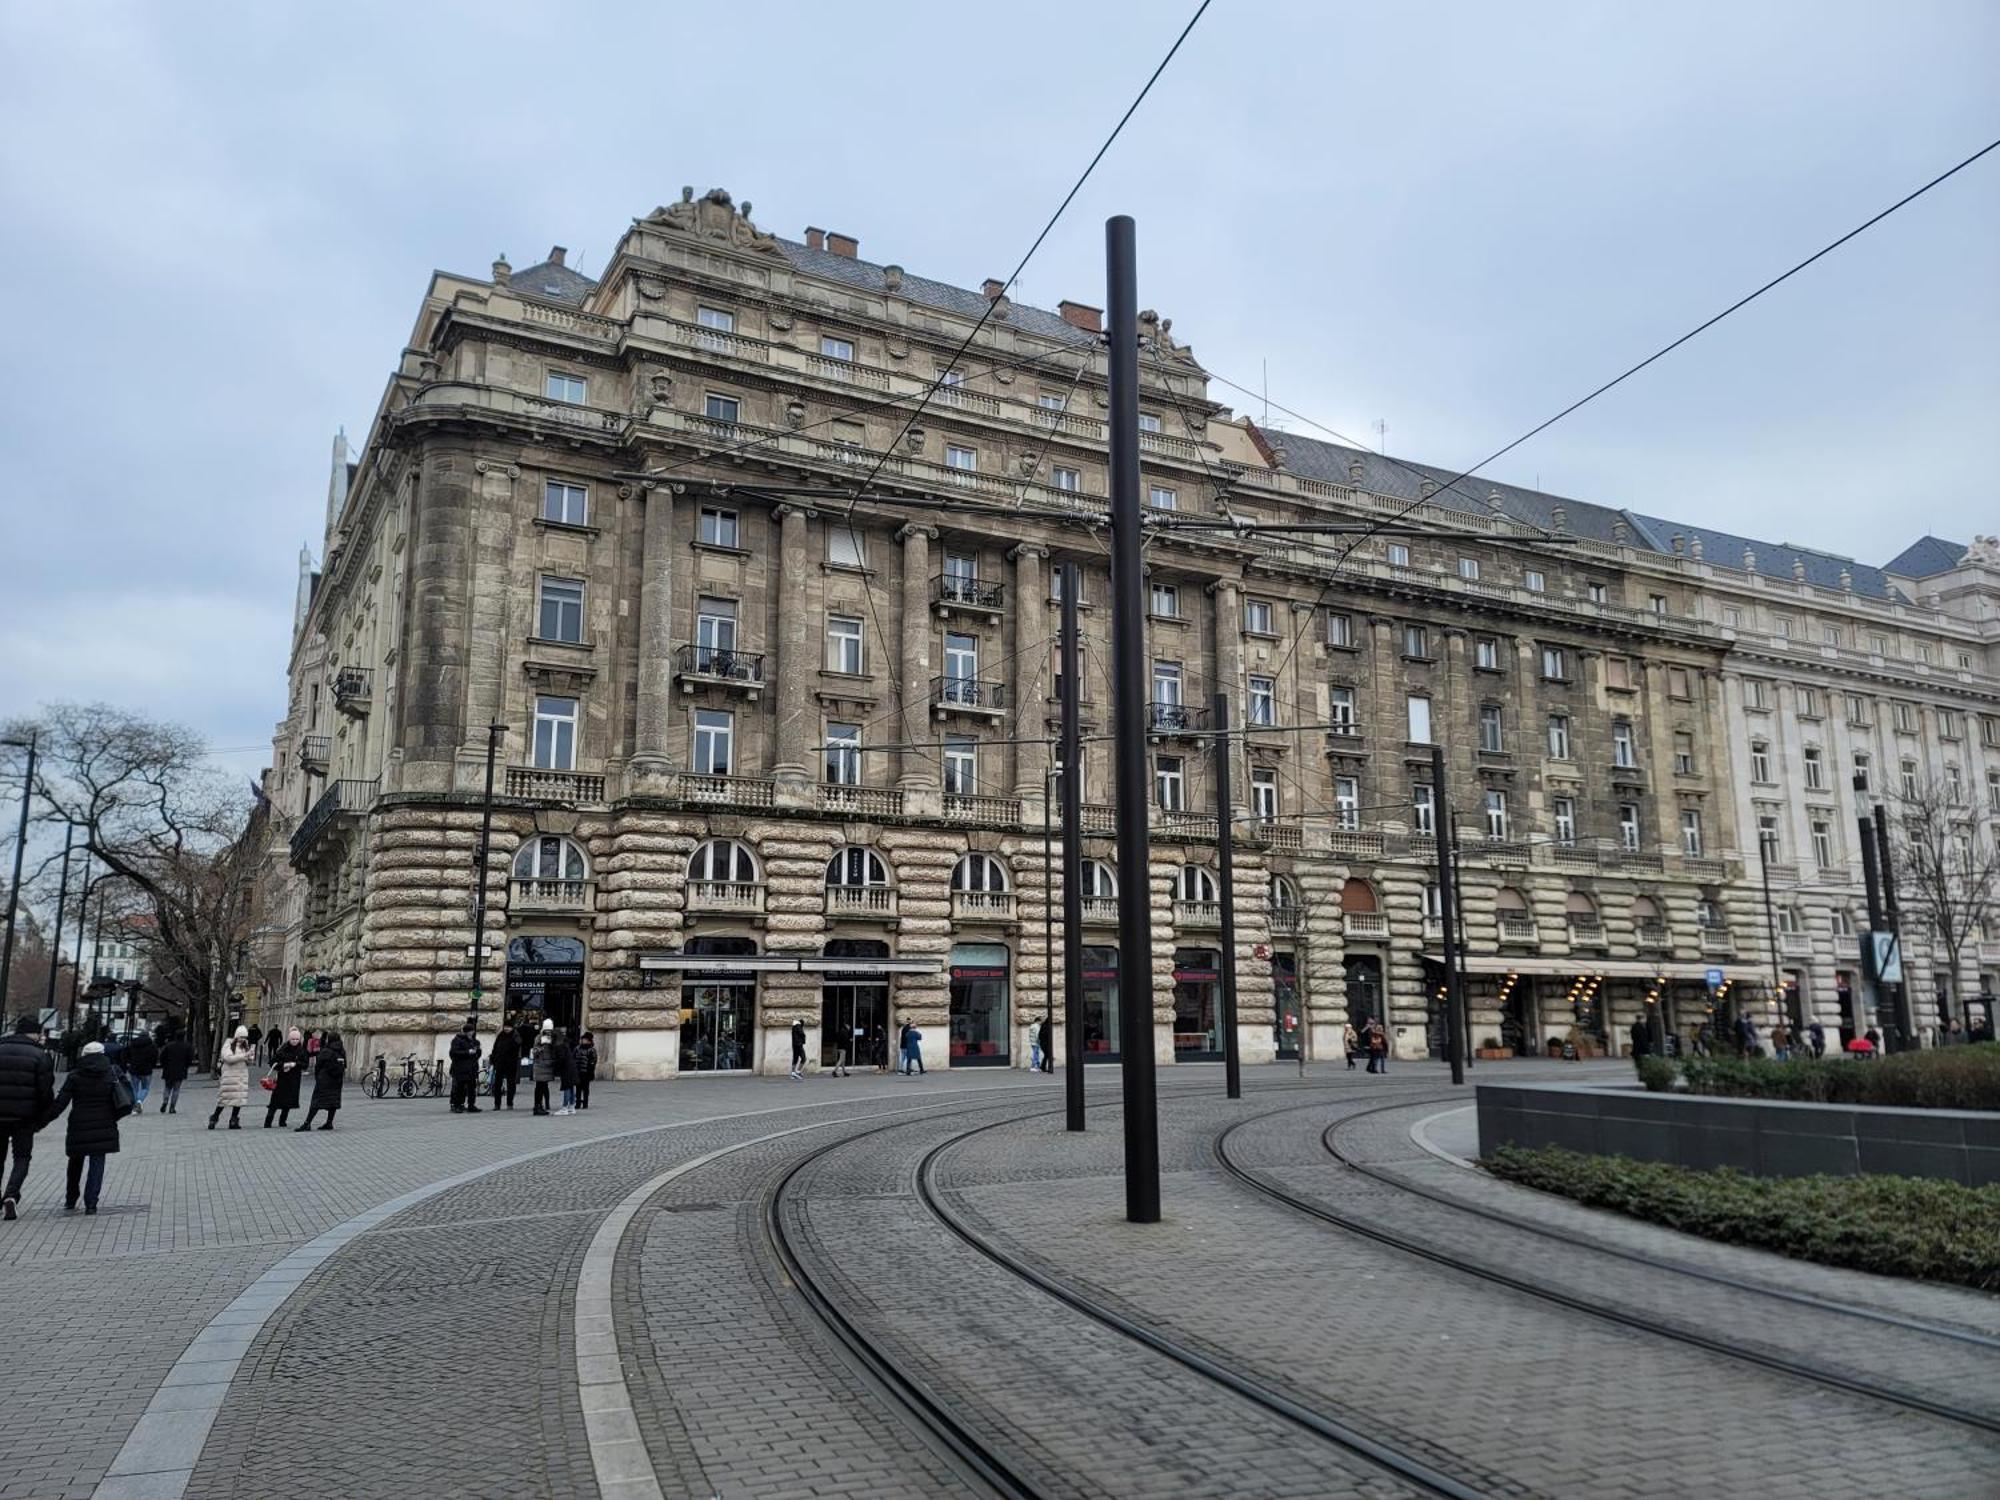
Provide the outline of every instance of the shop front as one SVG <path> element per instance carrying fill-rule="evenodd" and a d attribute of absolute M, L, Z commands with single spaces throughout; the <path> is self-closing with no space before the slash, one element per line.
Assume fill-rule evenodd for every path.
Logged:
<path fill-rule="evenodd" d="M 1083 1029 L 1083 1055 L 1086 1063 L 1120 1061 L 1120 1025 L 1118 984 L 1118 948 L 1111 946 L 1087 946 L 1082 949 L 1083 990 L 1081 1001 Z"/>
<path fill-rule="evenodd" d="M 518 935 L 509 940 L 504 987 L 507 1024 L 538 1030 L 545 1019 L 565 1030 L 581 1027 L 586 950 L 583 940 L 571 937 Z"/>
<path fill-rule="evenodd" d="M 889 977 L 877 961 L 889 957 L 888 943 L 879 940 L 833 939 L 825 945 L 824 956 L 831 961 L 851 961 L 854 967 L 826 969 L 823 981 L 820 1033 L 821 1067 L 843 1066 L 881 1069 L 888 1067 Z"/>
<path fill-rule="evenodd" d="M 1220 1061 L 1224 1054 L 1220 997 L 1220 979 L 1217 952 L 1207 949 L 1177 948 L 1174 959 L 1174 1009 L 1173 1038 L 1175 1061 Z"/>
<path fill-rule="evenodd" d="M 951 1067 L 1006 1066 L 1010 1063 L 1010 954 L 1005 944 L 955 944 L 950 954 L 949 1027 L 949 1060 Z"/>
<path fill-rule="evenodd" d="M 710 969 L 687 969 L 682 976 L 679 1070 L 683 1073 L 746 1072 L 754 1068 L 758 985 L 755 975 L 723 962 Z M 738 959 L 756 955 L 756 941 L 745 936 L 690 937 L 683 951 L 693 958 Z"/>
<path fill-rule="evenodd" d="M 1289 951 L 1274 951 L 1271 958 L 1274 999 L 1274 1037 L 1276 1057 L 1281 1060 L 1299 1059 L 1304 1031 L 1296 955 Z"/>

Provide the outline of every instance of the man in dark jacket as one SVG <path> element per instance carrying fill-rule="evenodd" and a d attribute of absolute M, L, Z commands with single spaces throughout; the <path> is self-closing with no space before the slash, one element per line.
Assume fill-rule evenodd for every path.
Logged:
<path fill-rule="evenodd" d="M 479 1069 L 483 1048 L 476 1035 L 476 1020 L 468 1016 L 459 1033 L 452 1038 L 449 1050 L 452 1090 L 450 1107 L 452 1112 L 480 1112 L 476 1103 Z"/>
<path fill-rule="evenodd" d="M 13 1161 L 0 1202 L 0 1218 L 15 1220 L 17 1207 L 31 1160 L 34 1132 L 52 1116 L 55 1096 L 54 1057 L 43 1044 L 41 1023 L 35 1016 L 24 1014 L 17 1019 L 12 1033 L 0 1039 L 0 1164 L 4 1164 L 4 1153 L 11 1149 Z"/>
<path fill-rule="evenodd" d="M 87 1214 L 97 1213 L 107 1155 L 120 1150 L 117 1122 L 127 1111 L 117 1096 L 117 1078 L 101 1043 L 91 1043 L 84 1048 L 77 1067 L 68 1073 L 53 1106 L 55 1115 L 69 1109 L 66 1139 L 68 1162 L 65 1201 L 66 1212 L 75 1210 L 80 1189 Z"/>
<path fill-rule="evenodd" d="M 506 1109 L 511 1110 L 514 1106 L 520 1071 L 521 1053 L 519 1038 L 514 1029 L 503 1025 L 497 1033 L 491 1054 L 493 1107 L 497 1112 L 504 1096 Z"/>
<path fill-rule="evenodd" d="M 160 1049 L 160 1073 L 163 1091 L 162 1113 L 176 1113 L 179 1094 L 191 1069 L 194 1055 L 192 1044 L 184 1033 L 175 1031 Z"/>
<path fill-rule="evenodd" d="M 143 1113 L 143 1105 L 150 1092 L 153 1074 L 158 1065 L 159 1049 L 151 1032 L 142 1028 L 125 1046 L 122 1057 L 122 1063 L 130 1079 L 135 1099 L 134 1113 Z"/>

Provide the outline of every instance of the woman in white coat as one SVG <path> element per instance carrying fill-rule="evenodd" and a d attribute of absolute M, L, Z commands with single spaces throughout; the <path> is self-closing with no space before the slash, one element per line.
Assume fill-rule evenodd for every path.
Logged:
<path fill-rule="evenodd" d="M 247 1027 L 239 1026 L 230 1040 L 224 1044 L 218 1063 L 218 1086 L 217 1103 L 209 1118 L 208 1129 L 215 1129 L 224 1107 L 230 1110 L 229 1129 L 241 1129 L 240 1110 L 248 1102 L 250 1066 L 256 1051 L 250 1042 Z"/>

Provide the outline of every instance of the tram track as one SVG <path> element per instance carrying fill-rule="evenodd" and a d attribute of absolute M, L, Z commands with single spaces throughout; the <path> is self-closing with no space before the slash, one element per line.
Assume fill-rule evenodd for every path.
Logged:
<path fill-rule="evenodd" d="M 1350 1214 L 1273 1182 L 1264 1173 L 1231 1155 L 1228 1143 L 1240 1130 L 1314 1105 L 1298 1105 L 1268 1112 L 1233 1124 L 1215 1137 L 1214 1154 L 1224 1173 L 1253 1192 L 1318 1221 L 1476 1280 L 1501 1287 L 1588 1317 L 1666 1339 L 1802 1381 L 1988 1433 L 2000 1433 L 2000 1418 L 1843 1372 L 1826 1365 L 1738 1343 L 1683 1325 L 1620 1309 L 1440 1247 Z M 1322 1146 L 1343 1168 L 1358 1170 L 1331 1140 L 1340 1129 L 1367 1118 L 1422 1101 L 1385 1103 L 1341 1118 L 1321 1131 Z M 1363 1169 L 1359 1174 L 1421 1197 L 1437 1196 Z M 1919 1331 L 1946 1334 L 1965 1342 L 1986 1343 L 1985 1337 L 1918 1324 Z M 1598 1247 L 1557 1234 L 1548 1235 L 1574 1248 L 1589 1251 Z M 1447 1198 L 1440 1200 L 1449 1208 L 1462 1207 Z M 1662 1262 L 1661 1269 L 1676 1269 L 1671 1262 Z"/>

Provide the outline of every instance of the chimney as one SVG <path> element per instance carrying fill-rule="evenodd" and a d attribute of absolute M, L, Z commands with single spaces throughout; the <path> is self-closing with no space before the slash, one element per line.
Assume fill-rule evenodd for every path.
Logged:
<path fill-rule="evenodd" d="M 492 279 L 495 285 L 500 286 L 508 285 L 511 273 L 511 268 L 503 252 L 492 264 Z"/>
<path fill-rule="evenodd" d="M 1102 309 L 1064 300 L 1058 303 L 1058 312 L 1065 322 L 1081 330 L 1095 333 L 1102 331 Z"/>
<path fill-rule="evenodd" d="M 1566 507 L 1559 505 L 1551 507 L 1550 512 L 1553 532 L 1560 533 L 1566 533 Z"/>
<path fill-rule="evenodd" d="M 856 258 L 858 254 L 858 240 L 850 236 L 829 230 L 826 236 L 826 248 L 834 254 L 851 259 Z"/>
<path fill-rule="evenodd" d="M 808 248 L 815 250 L 824 250 L 826 238 L 825 231 L 817 227 L 808 226 L 804 231 L 804 237 Z"/>
<path fill-rule="evenodd" d="M 990 301 L 998 299 L 1004 293 L 1005 287 L 1003 282 L 989 277 L 982 284 L 983 295 Z"/>
<path fill-rule="evenodd" d="M 548 264 L 559 267 L 565 266 L 566 248 L 560 245 L 553 245 L 550 250 L 547 259 Z"/>

